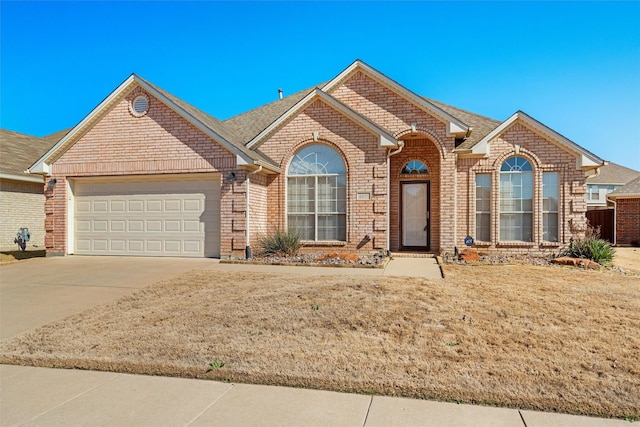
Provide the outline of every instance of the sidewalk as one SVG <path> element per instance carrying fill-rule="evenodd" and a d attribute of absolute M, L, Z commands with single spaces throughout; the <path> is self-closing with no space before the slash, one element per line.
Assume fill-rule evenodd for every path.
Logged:
<path fill-rule="evenodd" d="M 441 279 L 442 277 L 439 265 L 434 257 L 422 258 L 409 258 L 397 257 L 390 260 L 384 268 L 370 268 L 364 267 L 360 268 L 340 267 L 329 267 L 264 265 L 265 264 L 235 263 L 215 262 L 203 268 L 209 270 L 237 272 L 264 272 L 288 274 L 307 275 L 376 276 L 393 276 L 425 278 L 434 280 Z"/>
<path fill-rule="evenodd" d="M 369 427 L 380 426 L 533 427 L 551 426 L 622 427 L 640 426 L 640 423 L 500 408 L 399 398 L 350 394 L 325 391 L 241 384 L 230 384 L 210 381 L 86 371 L 0 365 L 0 425 L 5 426 L 257 426 L 360 426 Z"/>

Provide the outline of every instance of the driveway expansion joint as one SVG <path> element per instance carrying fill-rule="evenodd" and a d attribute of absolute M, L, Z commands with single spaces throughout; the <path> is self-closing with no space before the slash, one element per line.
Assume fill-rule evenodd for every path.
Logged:
<path fill-rule="evenodd" d="M 375 396 L 370 396 L 369 402 L 363 424 L 362 426 L 365 427 L 367 423 L 373 400 L 373 397 Z"/>
<path fill-rule="evenodd" d="M 235 387 L 235 383 L 230 383 L 228 388 L 208 405 L 199 413 L 191 420 L 186 424 L 186 426 L 190 426 L 191 425 L 195 422 L 224 396 Z"/>

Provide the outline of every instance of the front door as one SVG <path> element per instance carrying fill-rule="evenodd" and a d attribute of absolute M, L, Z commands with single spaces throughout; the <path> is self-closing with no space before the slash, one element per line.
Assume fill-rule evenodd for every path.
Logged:
<path fill-rule="evenodd" d="M 401 244 L 403 248 L 407 248 L 421 250 L 429 250 L 430 219 L 429 206 L 429 182 L 401 182 Z"/>

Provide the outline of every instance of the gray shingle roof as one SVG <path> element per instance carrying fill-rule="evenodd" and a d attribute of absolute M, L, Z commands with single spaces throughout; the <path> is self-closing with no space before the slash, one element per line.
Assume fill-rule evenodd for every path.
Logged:
<path fill-rule="evenodd" d="M 502 123 L 502 122 L 449 105 L 436 100 L 435 100 L 424 97 L 423 98 L 445 111 L 449 114 L 457 118 L 469 126 L 473 128 L 471 135 L 456 148 L 461 150 L 470 149 L 479 141 Z"/>
<path fill-rule="evenodd" d="M 26 177 L 34 177 L 23 172 L 34 162 L 54 145 L 58 141 L 51 138 L 40 138 L 3 129 L 0 129 L 0 173 L 4 174 L 21 176 Z"/>
<path fill-rule="evenodd" d="M 224 121 L 224 122 L 234 133 L 240 137 L 239 141 L 244 145 L 257 135 L 285 113 L 298 102 L 317 87 L 322 85 L 318 85 L 298 92 L 249 111 L 230 118 Z"/>
<path fill-rule="evenodd" d="M 588 184 L 613 185 L 620 185 L 625 184 L 640 176 L 640 172 L 614 163 L 610 162 L 605 166 L 601 167 L 599 175 L 587 181 Z"/>
<path fill-rule="evenodd" d="M 633 196 L 640 197 L 640 176 L 635 179 L 627 183 L 623 186 L 613 192 L 606 195 L 613 198 L 620 197 L 629 196 Z"/>

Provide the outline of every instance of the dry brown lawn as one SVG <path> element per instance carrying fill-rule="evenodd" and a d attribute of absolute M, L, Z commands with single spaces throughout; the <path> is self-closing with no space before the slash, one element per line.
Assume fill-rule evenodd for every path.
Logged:
<path fill-rule="evenodd" d="M 24 251 L 17 250 L 13 251 L 4 251 L 0 252 L 0 265 L 5 264 L 16 262 L 20 260 L 29 259 L 39 257 L 45 257 L 46 255 L 45 250 L 32 250 Z"/>
<path fill-rule="evenodd" d="M 117 301 L 56 322 L 1 343 L 0 362 L 168 375 L 394 395 L 613 417 L 640 417 L 640 276 L 556 267 L 503 266 L 446 266 L 446 279 L 435 281 L 402 278 L 322 277 L 194 272 L 152 286 Z"/>

